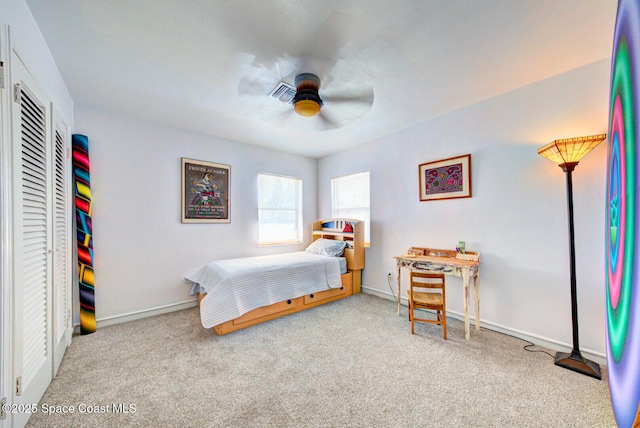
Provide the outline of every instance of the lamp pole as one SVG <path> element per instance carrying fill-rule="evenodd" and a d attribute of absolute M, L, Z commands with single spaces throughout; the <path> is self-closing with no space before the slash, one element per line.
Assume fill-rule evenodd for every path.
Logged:
<path fill-rule="evenodd" d="M 577 299 L 576 273 L 575 260 L 575 235 L 574 230 L 573 207 L 572 172 L 579 162 L 569 162 L 559 165 L 566 174 L 567 203 L 568 211 L 570 263 L 570 282 L 573 346 L 571 353 L 556 352 L 555 365 L 563 367 L 601 380 L 600 366 L 596 363 L 586 359 L 581 354 L 579 348 L 578 320 Z"/>

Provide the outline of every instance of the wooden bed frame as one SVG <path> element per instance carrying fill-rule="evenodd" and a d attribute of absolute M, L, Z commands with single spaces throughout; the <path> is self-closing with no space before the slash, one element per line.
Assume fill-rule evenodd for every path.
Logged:
<path fill-rule="evenodd" d="M 238 330 L 337 300 L 360 292 L 361 284 L 361 272 L 364 267 L 364 223 L 358 220 L 342 218 L 315 221 L 312 226 L 312 241 L 322 238 L 340 240 L 348 242 L 344 255 L 346 259 L 348 272 L 341 275 L 342 287 L 323 291 L 302 296 L 252 310 L 235 319 L 220 324 L 213 327 L 214 331 L 219 335 L 223 335 Z M 198 294 L 199 303 L 205 295 Z M 348 230 L 350 225 L 352 230 Z"/>

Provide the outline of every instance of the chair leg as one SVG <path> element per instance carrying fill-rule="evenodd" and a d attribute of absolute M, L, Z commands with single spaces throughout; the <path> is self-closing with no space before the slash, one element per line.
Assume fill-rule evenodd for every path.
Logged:
<path fill-rule="evenodd" d="M 444 308 L 442 311 L 442 319 L 443 335 L 445 340 L 447 340 L 447 335 L 446 316 L 446 311 Z"/>
<path fill-rule="evenodd" d="M 415 315 L 412 308 L 411 303 L 412 302 L 408 301 L 408 312 L 409 318 L 411 325 L 411 334 L 415 334 L 414 331 L 414 322 Z"/>

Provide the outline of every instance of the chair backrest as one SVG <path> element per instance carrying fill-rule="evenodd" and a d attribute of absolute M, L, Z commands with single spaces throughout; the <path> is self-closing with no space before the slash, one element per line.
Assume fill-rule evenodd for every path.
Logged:
<path fill-rule="evenodd" d="M 411 271 L 410 276 L 410 284 L 411 288 L 422 288 L 441 289 L 444 293 L 445 285 L 445 278 L 444 274 L 440 273 L 431 272 Z M 415 279 L 419 278 L 419 280 Z"/>

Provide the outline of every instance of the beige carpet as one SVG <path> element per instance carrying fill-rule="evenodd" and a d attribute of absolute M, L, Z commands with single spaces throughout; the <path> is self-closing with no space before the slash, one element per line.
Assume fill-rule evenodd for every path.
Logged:
<path fill-rule="evenodd" d="M 605 371 L 601 381 L 553 365 L 553 358 L 544 353 L 525 351 L 521 340 L 490 331 L 471 331 L 471 340 L 465 341 L 462 322 L 449 319 L 449 340 L 443 341 L 441 327 L 419 323 L 413 336 L 406 315 L 397 317 L 394 303 L 371 295 L 362 294 L 220 337 L 200 326 L 196 308 L 100 329 L 92 335 L 74 337 L 57 376 L 45 394 L 39 406 L 74 406 L 74 414 L 33 414 L 29 427 L 68 426 L 114 427 L 135 426 L 164 427 L 600 427 L 615 427 Z M 86 413 L 86 410 L 109 411 L 105 413 Z M 126 408 L 130 413 L 114 412 Z"/>

